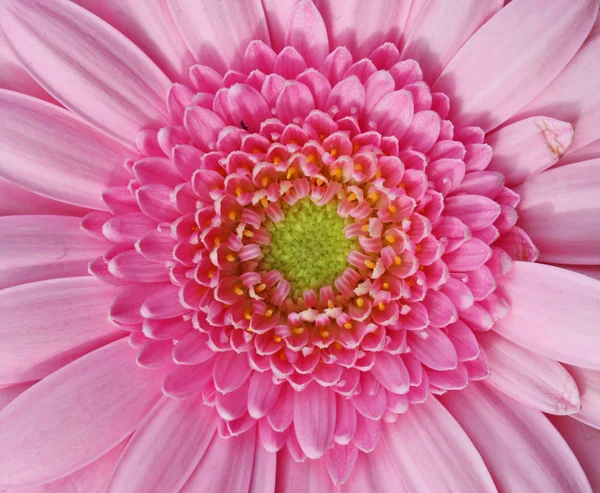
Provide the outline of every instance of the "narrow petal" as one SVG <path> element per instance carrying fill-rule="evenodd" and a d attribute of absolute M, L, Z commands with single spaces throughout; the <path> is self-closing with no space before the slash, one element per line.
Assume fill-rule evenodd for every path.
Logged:
<path fill-rule="evenodd" d="M 65 0 L 57 0 L 49 3 L 42 0 L 11 0 L 3 3 L 2 26 L 10 44 L 30 72 L 56 99 L 73 112 L 117 139 L 132 146 L 135 141 L 135 136 L 140 129 L 155 124 L 168 122 L 169 118 L 164 101 L 170 81 L 142 51 L 118 31 L 81 7 Z"/>
<path fill-rule="evenodd" d="M 561 415 L 577 413 L 581 408 L 579 396 L 578 385 L 561 364 L 553 360 L 531 352 L 517 345 L 493 332 L 479 334 L 478 338 L 487 355 L 491 373 L 488 383 L 525 405 L 549 414 Z"/>
<path fill-rule="evenodd" d="M 329 44 L 326 27 L 322 17 L 314 3 L 310 0 L 301 0 L 294 6 L 288 23 L 286 37 L 286 44 L 295 48 L 303 57 L 309 66 L 319 68 L 329 52 Z"/>
<path fill-rule="evenodd" d="M 506 185 L 511 187 L 536 176 L 557 162 L 568 149 L 573 137 L 573 126 L 569 123 L 550 118 L 535 116 L 509 125 L 498 130 L 487 136 L 486 142 L 493 147 L 493 157 L 487 169 L 500 172 L 504 175 Z"/>
<path fill-rule="evenodd" d="M 410 2 L 406 1 L 396 2 L 391 2 L 387 0 L 374 0 L 367 3 L 360 0 L 350 0 L 343 2 L 335 0 L 317 0 L 316 4 L 324 19 L 329 36 L 330 44 L 332 49 L 338 46 L 345 46 L 354 56 L 356 60 L 366 57 L 375 49 L 386 42 L 398 44 L 410 9 Z"/>
<path fill-rule="evenodd" d="M 471 383 L 468 387 L 460 392 L 450 392 L 441 398 L 444 405 L 464 429 L 479 451 L 496 483 L 504 492 L 523 491 L 538 493 L 570 491 L 591 493 L 591 489 L 584 473 L 576 458 L 558 432 L 541 412 L 516 403 L 490 387 L 479 383 Z"/>
<path fill-rule="evenodd" d="M 334 487 L 325 467 L 324 461 L 320 460 L 306 460 L 303 462 L 297 462 L 292 458 L 286 446 L 282 451 L 277 454 L 277 470 L 276 485 L 275 492 L 280 493 L 335 493 Z"/>
<path fill-rule="evenodd" d="M 575 135 L 568 153 L 575 151 L 600 138 L 600 130 L 597 123 L 600 118 L 600 95 L 596 83 L 599 75 L 598 54 L 600 50 L 600 25 L 597 21 L 588 38 L 581 48 L 562 72 L 543 92 L 514 117 L 515 119 L 542 114 L 549 115 L 571 123 L 575 128 Z"/>
<path fill-rule="evenodd" d="M 0 290 L 0 310 L 2 314 L 2 324 L 0 324 L 0 357 L 2 364 L 0 375 L 0 384 L 15 383 L 39 379 L 62 367 L 66 364 L 94 349 L 123 336 L 123 332 L 110 325 L 107 320 L 107 309 L 114 296 L 114 287 L 88 276 L 42 281 Z"/>
<path fill-rule="evenodd" d="M 427 2 L 417 18 L 412 28 L 402 51 L 402 58 L 418 60 L 424 74 L 424 80 L 429 83 L 433 83 L 448 63 L 468 39 L 490 18 L 503 6 L 503 0 L 495 0 L 483 2 L 476 0 L 471 0 L 456 2 L 448 0 L 433 2 Z"/>
<path fill-rule="evenodd" d="M 541 92 L 563 69 L 581 46 L 591 29 L 598 11 L 597 1 L 589 0 L 555 0 L 550 6 L 541 0 L 523 0 L 506 5 L 468 40 L 444 70 L 433 87 L 433 91 L 446 93 L 453 102 L 450 115 L 455 125 L 466 126 L 476 124 L 485 131 L 489 131 L 509 118 Z"/>
<path fill-rule="evenodd" d="M 518 208 L 519 216 L 518 225 L 525 230 L 540 252 L 540 261 L 551 263 L 576 264 L 600 264 L 600 188 L 600 158 L 550 170 L 533 179 L 525 182 L 514 190 L 522 197 Z"/>
<path fill-rule="evenodd" d="M 409 408 L 407 413 L 399 416 L 397 422 L 384 424 L 383 437 L 393 460 L 409 491 L 428 491 L 472 493 L 497 492 L 494 484 L 479 453 L 467 435 L 455 420 L 432 395 L 425 403 Z M 451 394 L 460 394 L 462 391 Z"/>
<path fill-rule="evenodd" d="M 4 117 L 0 120 L 0 177 L 34 192 L 65 202 L 102 210 L 106 208 L 101 196 L 103 191 L 111 186 L 125 184 L 128 176 L 122 166 L 130 152 L 110 138 L 93 129 L 62 108 L 13 92 L 0 90 L 0 111 Z"/>
<path fill-rule="evenodd" d="M 201 491 L 216 493 L 248 493 L 252 475 L 255 450 L 256 434 L 256 429 L 254 428 L 240 436 L 224 439 L 219 436 L 215 435 L 207 451 L 194 472 L 179 493 L 195 493 Z"/>
<path fill-rule="evenodd" d="M 197 398 L 179 400 L 163 397 L 136 431 L 123 454 L 113 474 L 107 493 L 122 493 L 130 491 L 137 491 L 147 493 L 161 493 L 179 490 L 190 476 L 205 453 L 212 439 L 216 429 L 216 420 L 213 410 L 202 404 L 201 399 Z"/>
<path fill-rule="evenodd" d="M 311 459 L 317 459 L 323 456 L 332 443 L 334 434 L 336 418 L 336 407 L 335 394 L 332 390 L 317 383 L 313 383 L 301 392 L 295 392 L 294 403 L 294 427 L 299 444 L 303 452 Z"/>
<path fill-rule="evenodd" d="M 600 369 L 600 362 L 597 349 L 600 345 L 600 311 L 598 307 L 600 300 L 600 282 L 587 276 L 553 266 L 523 262 L 515 262 L 510 272 L 501 278 L 499 282 L 510 306 L 509 316 L 495 323 L 494 328 L 499 334 L 532 351 L 563 362 L 592 369 Z"/>
<path fill-rule="evenodd" d="M 587 369 L 568 366 L 568 370 L 575 380 L 579 389 L 581 396 L 581 411 L 572 417 L 595 428 L 600 430 L 600 371 L 596 371 Z"/>
<path fill-rule="evenodd" d="M 264 448 L 257 438 L 255 446 L 255 451 L 253 468 L 251 481 L 248 493 L 274 493 L 277 474 L 277 454 L 268 452 Z"/>
<path fill-rule="evenodd" d="M 52 481 L 78 470 L 97 459 L 121 442 L 133 432 L 159 399 L 161 373 L 139 368 L 135 361 L 135 352 L 130 348 L 126 339 L 122 339 L 91 353 L 47 377 L 19 397 L 0 413 L 0 456 L 4 457 L 0 465 L 0 486 L 29 486 Z"/>
<path fill-rule="evenodd" d="M 228 0 L 216 2 L 209 0 L 166 0 L 177 26 L 189 49 L 198 63 L 210 66 L 224 74 L 228 69 L 243 70 L 243 57 L 248 44 L 253 40 L 261 40 L 270 45 L 269 35 L 262 5 L 260 0 Z"/>
<path fill-rule="evenodd" d="M 0 289 L 16 285 L 47 279 L 83 276 L 87 275 L 88 263 L 105 250 L 107 245 L 103 242 L 93 238 L 79 228 L 79 218 L 63 216 L 27 216 L 0 217 L 0 256 L 3 260 L 0 266 Z"/>

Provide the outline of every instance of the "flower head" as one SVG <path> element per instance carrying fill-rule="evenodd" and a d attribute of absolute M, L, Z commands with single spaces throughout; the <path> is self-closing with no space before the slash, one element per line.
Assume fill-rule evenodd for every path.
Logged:
<path fill-rule="evenodd" d="M 90 3 L 91 13 L 67 1 L 13 0 L 6 2 L 2 24 L 8 42 L 26 68 L 65 109 L 15 92 L 0 90 L 0 106 L 14 125 L 0 125 L 0 147 L 21 166 L 0 159 L 0 176 L 28 190 L 73 204 L 66 214 L 82 216 L 80 232 L 68 216 L 2 218 L 16 248 L 33 248 L 33 259 L 15 271 L 0 293 L 0 304 L 9 310 L 9 350 L 2 380 L 12 397 L 24 389 L 12 385 L 41 380 L 0 413 L 0 430 L 13 454 L 0 471 L 8 488 L 93 480 L 97 491 L 298 491 L 300 478 L 309 477 L 307 489 L 355 491 L 513 491 L 527 487 L 514 468 L 533 468 L 542 490 L 589 491 L 590 481 L 554 426 L 541 414 L 568 415 L 597 427 L 594 398 L 600 361 L 596 354 L 599 282 L 571 269 L 532 263 L 597 264 L 598 224 L 585 211 L 599 208 L 596 160 L 546 170 L 600 136 L 587 129 L 596 105 L 576 117 L 557 106 L 559 88 L 578 82 L 589 53 L 597 53 L 596 2 L 581 0 L 564 15 L 559 2 L 544 10 L 533 0 L 516 0 L 501 10 L 501 2 L 390 4 L 387 20 L 375 27 L 345 29 L 346 16 L 360 17 L 364 5 L 345 6 L 302 0 L 282 4 L 177 1 L 125 7 L 123 18 Z M 519 33 L 504 50 L 491 49 L 491 61 L 474 68 L 507 27 L 518 21 L 535 40 L 526 50 Z M 50 263 L 26 240 L 40 233 L 43 245 L 63 245 L 64 252 Z M 51 437 L 40 443 L 34 472 L 25 469 L 32 433 Z M 52 440 L 59 434 L 73 452 L 52 458 Z M 585 314 L 575 328 L 563 306 L 572 302 Z M 568 440 L 576 440 L 567 417 L 554 422 Z M 525 452 L 505 458 L 510 436 Z M 43 158 L 50 158 L 55 176 L 42 174 Z M 58 317 L 63 330 L 46 328 L 51 317 Z M 31 408 L 52 409 L 42 421 Z M 154 61 L 113 28 L 128 34 Z M 538 33 L 544 23 L 561 18 L 551 29 Z M 34 82 L 21 75 L 19 90 Z M 538 60 L 552 46 L 552 60 Z M 32 336 L 16 326 L 31 325 Z M 224 461 L 240 468 L 231 474 Z M 89 261 L 89 277 L 80 269 Z M 531 70 L 531 82 L 520 72 Z"/>

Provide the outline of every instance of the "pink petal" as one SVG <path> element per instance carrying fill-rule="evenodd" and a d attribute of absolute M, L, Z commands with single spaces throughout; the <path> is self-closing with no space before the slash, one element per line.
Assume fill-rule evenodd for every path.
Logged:
<path fill-rule="evenodd" d="M 197 61 L 223 73 L 228 69 L 243 70 L 243 55 L 251 40 L 261 40 L 269 44 L 269 35 L 263 10 L 260 0 L 250 0 L 243 2 L 215 2 L 207 0 L 167 0 L 167 4 L 178 28 L 187 46 Z"/>
<path fill-rule="evenodd" d="M 572 417 L 595 428 L 600 429 L 600 371 L 596 371 L 577 367 L 568 367 L 568 370 L 574 379 L 580 392 L 581 398 L 581 411 Z"/>
<path fill-rule="evenodd" d="M 573 4 L 572 0 L 554 0 L 551 6 L 540 0 L 525 0 L 511 3 L 502 9 L 469 39 L 444 70 L 433 87 L 433 91 L 446 93 L 452 99 L 451 118 L 456 125 L 467 126 L 475 123 L 487 132 L 509 118 L 541 92 L 561 71 L 576 53 L 592 28 L 597 12 L 597 6 L 593 0 L 585 0 Z M 507 31 L 513 35 L 506 36 Z"/>
<path fill-rule="evenodd" d="M 0 288 L 47 279 L 82 276 L 87 275 L 87 265 L 95 257 L 102 254 L 107 245 L 83 232 L 79 226 L 79 219 L 74 216 L 32 216 L 0 217 L 0 256 L 3 260 L 0 266 Z"/>
<path fill-rule="evenodd" d="M 152 410 L 134 434 L 113 473 L 107 493 L 117 493 L 125 491 L 138 491 L 148 493 L 161 493 L 169 491 L 179 491 L 194 470 L 210 444 L 216 429 L 216 420 L 213 411 L 202 404 L 201 399 L 193 398 L 182 401 L 163 397 Z"/>
<path fill-rule="evenodd" d="M 560 159 L 558 165 L 562 165 L 567 164 L 594 159 L 600 156 L 600 139 L 597 139 L 590 144 L 574 151 L 573 152 L 569 152 Z"/>
<path fill-rule="evenodd" d="M 360 0 L 350 0 L 343 2 L 335 0 L 317 0 L 316 4 L 322 15 L 326 25 L 332 50 L 338 46 L 345 46 L 354 56 L 356 60 L 366 57 L 376 48 L 386 42 L 397 44 L 400 39 L 410 8 L 410 2 L 390 2 L 386 0 L 373 0 L 367 4 Z"/>
<path fill-rule="evenodd" d="M 487 169 L 500 172 L 505 176 L 506 185 L 511 187 L 536 176 L 557 162 L 570 146 L 573 135 L 573 129 L 572 124 L 550 118 L 536 116 L 514 123 L 494 132 L 487 136 L 487 142 L 494 149 L 492 161 Z"/>
<path fill-rule="evenodd" d="M 237 354 L 231 351 L 219 355 L 216 361 L 213 370 L 213 376 L 216 389 L 220 392 L 225 393 L 235 390 L 241 386 L 248 378 L 251 372 L 246 354 Z"/>
<path fill-rule="evenodd" d="M 352 472 L 359 454 L 358 449 L 352 444 L 346 445 L 335 445 L 330 449 L 328 451 L 325 457 L 325 463 L 330 476 L 335 485 L 344 484 Z"/>
<path fill-rule="evenodd" d="M 511 308 L 507 317 L 495 323 L 494 328 L 499 334 L 532 351 L 553 359 L 575 365 L 593 369 L 600 369 L 600 361 L 596 352 L 600 341 L 600 312 L 598 308 L 600 297 L 600 281 L 563 269 L 547 265 L 522 262 L 515 262 L 511 271 L 500 279 L 500 284 Z"/>
<path fill-rule="evenodd" d="M 324 461 L 306 460 L 303 462 L 296 462 L 290 454 L 287 447 L 277 454 L 277 464 L 276 483 L 275 492 L 280 493 L 335 493 L 334 487 L 325 467 Z"/>
<path fill-rule="evenodd" d="M 75 3 L 81 5 L 109 23 L 134 42 L 139 47 L 173 80 L 188 80 L 188 70 L 194 61 L 178 31 L 165 2 L 133 2 L 129 0 L 111 0 L 100 2 L 93 0 L 76 0 Z"/>
<path fill-rule="evenodd" d="M 409 331 L 407 336 L 408 344 L 411 349 L 411 354 L 428 367 L 437 370 L 449 370 L 457 367 L 458 361 L 456 351 L 452 343 L 442 330 L 431 327 L 427 329 L 428 339 L 423 339 Z"/>
<path fill-rule="evenodd" d="M 429 83 L 433 83 L 447 64 L 468 39 L 491 17 L 503 6 L 502 0 L 496 0 L 485 2 L 474 0 L 462 1 L 458 3 L 448 0 L 434 2 L 427 2 L 417 17 L 404 46 L 402 53 L 403 59 L 413 59 L 418 60 L 424 73 L 424 80 Z"/>
<path fill-rule="evenodd" d="M 277 117 L 285 124 L 293 123 L 301 125 L 304 119 L 315 107 L 315 102 L 311 92 L 306 85 L 299 83 L 293 83 L 285 85 L 278 97 L 276 103 L 276 109 Z"/>
<path fill-rule="evenodd" d="M 409 391 L 410 379 L 408 372 L 401 356 L 399 355 L 394 355 L 384 352 L 379 352 L 376 356 L 376 361 L 372 371 L 377 380 L 389 391 L 399 394 L 403 394 Z"/>
<path fill-rule="evenodd" d="M 225 439 L 216 435 L 213 439 L 205 454 L 190 478 L 179 491 L 179 493 L 196 493 L 200 491 L 215 493 L 245 493 L 249 491 L 252 474 L 255 451 L 256 433 L 255 428 L 239 436 Z"/>
<path fill-rule="evenodd" d="M 97 209 L 106 209 L 101 196 L 104 189 L 114 185 L 126 183 L 126 174 L 121 165 L 130 152 L 110 138 L 93 129 L 65 110 L 54 105 L 12 92 L 0 91 L 0 107 L 3 117 L 0 121 L 0 177 L 32 191 L 65 202 Z"/>
<path fill-rule="evenodd" d="M 521 200 L 518 210 L 520 216 L 518 224 L 525 230 L 540 251 L 540 260 L 544 262 L 571 264 L 600 264 L 600 196 L 598 192 L 600 185 L 600 158 L 550 170 L 537 177 L 522 184 L 515 191 L 520 194 Z"/>
<path fill-rule="evenodd" d="M 464 243 L 456 250 L 443 256 L 443 260 L 447 265 L 451 272 L 470 272 L 483 266 L 491 257 L 492 253 L 489 247 L 482 241 L 476 238 L 472 238 Z"/>
<path fill-rule="evenodd" d="M 135 324 L 142 323 L 144 319 L 141 314 L 141 307 L 146 300 L 150 296 L 161 288 L 169 284 L 155 283 L 157 284 L 146 284 L 142 285 L 136 284 L 124 287 L 119 292 L 115 294 L 112 302 L 109 307 L 109 320 L 125 324 Z"/>
<path fill-rule="evenodd" d="M 188 311 L 180 302 L 179 295 L 180 287 L 173 285 L 168 285 L 148 296 L 142 305 L 140 311 L 141 315 L 147 319 L 167 319 L 182 315 Z"/>
<path fill-rule="evenodd" d="M 551 115 L 556 118 L 570 122 L 575 128 L 575 134 L 571 145 L 568 151 L 569 154 L 600 138 L 600 134 L 597 123 L 600 116 L 600 97 L 595 82 L 598 77 L 598 69 L 597 62 L 600 45 L 600 25 L 597 21 L 588 38 L 582 47 L 556 79 L 535 99 L 522 110 L 515 118 L 521 118 L 537 115 Z"/>
<path fill-rule="evenodd" d="M 138 367 L 133 352 L 126 339 L 121 339 L 91 353 L 47 377 L 19 397 L 0 413 L 0 429 L 3 439 L 0 443 L 0 455 L 4 458 L 0 466 L 0 485 L 28 486 L 53 481 L 85 466 L 102 456 L 132 433 L 158 400 L 160 395 L 161 372 L 153 372 Z"/>
<path fill-rule="evenodd" d="M 294 427 L 299 446 L 309 459 L 319 459 L 332 444 L 334 434 L 336 418 L 336 407 L 335 394 L 332 390 L 317 383 L 313 383 L 304 390 L 295 393 L 294 402 Z"/>
<path fill-rule="evenodd" d="M 329 43 L 326 28 L 322 17 L 314 3 L 309 0 L 300 0 L 295 5 L 292 11 L 288 22 L 285 40 L 286 45 L 294 47 L 303 57 L 309 66 L 319 68 L 329 52 Z"/>
<path fill-rule="evenodd" d="M 463 429 L 434 397 L 430 397 L 425 403 L 409 408 L 407 413 L 400 415 L 396 423 L 384 424 L 384 439 L 393 460 L 408 489 L 412 491 L 457 491 L 469 493 L 497 492 L 494 484 L 479 453 Z M 464 391 L 451 394 L 462 394 Z"/>
<path fill-rule="evenodd" d="M 468 388 L 459 392 L 451 392 L 442 397 L 442 402 L 464 429 L 479 451 L 497 484 L 502 486 L 502 491 L 525 491 L 535 493 L 555 491 L 591 492 L 588 482 L 576 458 L 557 431 L 540 412 L 518 404 L 487 386 L 477 383 L 471 383 Z"/>
<path fill-rule="evenodd" d="M 150 283 L 165 282 L 170 280 L 169 272 L 164 264 L 155 263 L 146 259 L 137 252 L 133 250 L 129 250 L 115 256 L 108 264 L 109 271 L 118 278 L 137 282 Z"/>
<path fill-rule="evenodd" d="M 257 90 L 246 84 L 234 84 L 229 90 L 228 95 L 229 107 L 233 121 L 237 124 L 243 123 L 250 132 L 258 132 L 262 122 L 272 116 L 268 105 L 264 98 Z"/>
<path fill-rule="evenodd" d="M 593 491 L 600 490 L 600 469 L 597 467 L 600 462 L 600 430 L 589 427 L 569 417 L 559 417 L 551 416 L 550 420 L 563 437 L 577 458 L 589 481 Z"/>
<path fill-rule="evenodd" d="M 219 133 L 225 124 L 217 114 L 207 109 L 195 106 L 191 106 L 186 110 L 184 118 L 184 126 L 192 138 L 195 145 L 202 151 L 207 152 L 213 150 Z"/>
<path fill-rule="evenodd" d="M 170 121 L 164 102 L 169 83 L 168 79 L 141 50 L 116 30 L 85 10 L 65 0 L 60 0 L 50 3 L 40 0 L 12 0 L 5 3 L 5 11 L 2 16 L 4 32 L 16 53 L 33 75 L 55 98 L 72 111 L 119 140 L 131 145 L 140 129 L 158 123 Z M 36 43 L 29 43 L 29 39 L 37 39 Z"/>
<path fill-rule="evenodd" d="M 578 386 L 562 365 L 555 361 L 533 353 L 492 332 L 479 335 L 479 340 L 486 352 L 488 358 L 491 374 L 487 382 L 499 390 L 525 405 L 543 412 L 557 415 L 572 414 L 579 411 L 580 405 Z"/>
<path fill-rule="evenodd" d="M 414 111 L 412 98 L 412 94 L 404 89 L 386 94 L 374 107 L 367 116 L 368 126 L 386 136 L 394 136 L 401 139 L 408 130 L 413 119 Z"/>
<path fill-rule="evenodd" d="M 267 414 L 276 402 L 281 390 L 281 385 L 275 385 L 272 381 L 272 375 L 268 372 L 259 373 L 254 371 L 251 378 L 248 394 L 248 411 L 251 417 L 258 419 Z"/>
<path fill-rule="evenodd" d="M 123 336 L 123 332 L 112 327 L 106 319 L 107 309 L 114 296 L 114 287 L 90 277 L 76 277 L 37 282 L 0 290 L 0 307 L 3 322 L 0 327 L 2 369 L 0 383 L 14 383 L 39 379 L 49 374 L 90 351 Z"/>

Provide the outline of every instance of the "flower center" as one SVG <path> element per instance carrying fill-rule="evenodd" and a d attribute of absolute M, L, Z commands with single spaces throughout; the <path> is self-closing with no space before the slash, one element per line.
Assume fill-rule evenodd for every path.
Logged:
<path fill-rule="evenodd" d="M 268 222 L 265 226 L 271 237 L 270 244 L 262 249 L 264 256 L 261 267 L 265 270 L 278 270 L 291 284 L 293 292 L 298 295 L 306 289 L 316 289 L 326 285 L 332 285 L 335 280 L 348 266 L 347 256 L 356 246 L 354 241 L 346 238 L 343 228 L 352 222 L 341 217 L 336 213 L 337 203 L 331 201 L 323 206 L 318 206 L 308 199 L 304 199 L 290 207 L 284 208 L 285 219 L 277 223 Z"/>

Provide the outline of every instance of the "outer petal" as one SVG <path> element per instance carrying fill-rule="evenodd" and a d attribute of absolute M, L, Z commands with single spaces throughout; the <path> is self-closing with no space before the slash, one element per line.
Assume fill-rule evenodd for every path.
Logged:
<path fill-rule="evenodd" d="M 540 260 L 544 262 L 570 264 L 600 264 L 600 158 L 550 170 L 535 178 L 524 183 L 514 190 L 522 197 L 518 209 L 520 216 L 518 225 L 524 229 L 540 251 Z"/>
<path fill-rule="evenodd" d="M 165 0 L 156 0 L 149 2 L 143 2 L 135 0 L 105 0 L 101 2 L 94 0 L 72 0 L 77 4 L 81 5 L 109 23 L 133 41 L 173 80 L 187 80 L 189 68 L 194 64 L 194 60 L 179 33 L 166 4 Z"/>
<path fill-rule="evenodd" d="M 598 21 L 583 46 L 567 66 L 553 82 L 534 100 L 520 112 L 514 119 L 541 114 L 546 114 L 572 123 L 575 128 L 575 135 L 568 153 L 573 152 L 600 138 L 600 129 L 598 125 L 600 118 L 600 94 L 597 83 L 600 75 L 600 24 Z"/>
<path fill-rule="evenodd" d="M 559 417 L 551 416 L 550 420 L 561 434 L 575 455 L 586 474 L 593 491 L 600 491 L 600 468 L 597 467 L 600 462 L 600 430 L 589 427 L 569 417 Z"/>
<path fill-rule="evenodd" d="M 450 0 L 439 0 L 434 2 L 430 1 L 425 4 L 408 36 L 402 52 L 402 57 L 406 59 L 413 59 L 418 61 L 424 74 L 424 80 L 429 83 L 433 83 L 448 63 L 468 39 L 491 17 L 503 6 L 503 0 L 493 0 L 487 1 L 469 0 L 457 2 Z"/>
<path fill-rule="evenodd" d="M 451 120 L 456 124 L 467 126 L 475 123 L 487 132 L 513 115 L 542 91 L 561 71 L 576 53 L 592 28 L 598 9 L 597 1 L 591 0 L 557 0 L 549 4 L 541 0 L 521 0 L 507 5 L 468 40 L 444 70 L 433 87 L 433 91 L 446 93 L 452 100 Z"/>
<path fill-rule="evenodd" d="M 488 383 L 527 406 L 547 413 L 560 415 L 577 413 L 580 408 L 578 386 L 562 365 L 555 361 L 531 352 L 490 331 L 491 332 L 479 334 L 478 338 L 486 353 L 491 372 Z"/>
<path fill-rule="evenodd" d="M 93 129 L 65 110 L 53 105 L 13 92 L 0 90 L 0 169 L 0 177 L 37 193 L 70 203 L 97 209 L 106 209 L 101 197 L 102 191 L 114 185 L 126 183 L 126 174 L 122 166 L 129 152 L 110 138 Z"/>
<path fill-rule="evenodd" d="M 275 492 L 280 493 L 334 493 L 335 489 L 329 477 L 323 460 L 307 460 L 299 463 L 294 461 L 286 447 L 282 451 L 278 453 L 277 464 L 277 475 Z"/>
<path fill-rule="evenodd" d="M 581 412 L 572 417 L 595 428 L 600 429 L 600 371 L 596 371 L 577 367 L 568 367 L 568 370 L 575 380 L 581 394 Z"/>
<path fill-rule="evenodd" d="M 83 276 L 87 274 L 88 263 L 106 250 L 106 244 L 90 236 L 79 228 L 79 218 L 63 216 L 41 216 L 24 216 L 0 217 L 0 283 L 0 288 L 41 280 L 65 277 Z"/>
<path fill-rule="evenodd" d="M 566 152 L 573 138 L 573 126 L 569 123 L 545 117 L 535 116 L 512 124 L 502 128 L 487 136 L 486 142 L 493 147 L 493 157 L 487 169 L 503 173 L 506 185 L 511 187 L 537 175 L 557 162 L 560 157 Z"/>
<path fill-rule="evenodd" d="M 3 5 L 1 21 L 7 39 L 28 70 L 55 98 L 72 111 L 116 138 L 133 146 L 137 132 L 143 127 L 158 123 L 167 123 L 169 119 L 164 100 L 170 81 L 140 49 L 115 29 L 84 9 L 66 0 L 56 0 L 49 2 L 42 0 L 7 0 Z"/>
<path fill-rule="evenodd" d="M 228 69 L 243 70 L 243 55 L 251 40 L 261 40 L 269 44 L 269 35 L 263 10 L 260 0 L 225 0 L 216 2 L 211 0 L 166 0 L 178 28 L 190 51 L 198 62 L 211 67 L 224 73 Z"/>
<path fill-rule="evenodd" d="M 575 365 L 595 369 L 600 369 L 598 350 L 600 346 L 600 312 L 598 308 L 600 301 L 600 282 L 587 276 L 548 265 L 519 262 L 515 262 L 511 271 L 498 280 L 511 307 L 508 316 L 494 324 L 494 330 L 516 343 L 544 356 Z"/>
<path fill-rule="evenodd" d="M 253 469 L 250 487 L 247 493 L 274 493 L 277 473 L 277 454 L 268 452 L 264 448 L 257 437 L 255 447 L 255 451 Z"/>
<path fill-rule="evenodd" d="M 256 427 L 239 436 L 225 439 L 215 435 L 208 449 L 193 474 L 179 493 L 195 493 L 201 491 L 216 493 L 248 493 L 250 485 L 255 452 L 256 432 Z"/>
<path fill-rule="evenodd" d="M 471 383 L 468 388 L 459 392 L 451 392 L 442 397 L 442 402 L 465 430 L 483 457 L 500 492 L 508 492 L 525 491 L 529 493 L 566 492 L 591 493 L 591 489 L 584 473 L 576 458 L 555 428 L 551 425 L 541 412 L 520 405 L 481 383 Z"/>
<path fill-rule="evenodd" d="M 68 279 L 59 279 L 37 282 L 0 290 L 0 312 L 3 318 L 0 327 L 0 358 L 2 362 L 0 372 L 0 384 L 24 382 L 39 379 L 58 369 L 82 355 L 117 338 L 122 337 L 124 333 L 110 325 L 107 320 L 107 310 L 114 295 L 114 288 L 92 277 L 76 277 Z"/>
<path fill-rule="evenodd" d="M 495 492 L 496 489 L 482 459 L 469 438 L 459 425 L 432 395 L 426 402 L 417 406 L 412 406 L 406 414 L 399 416 L 397 423 L 383 424 L 383 436 L 391 456 L 409 491 L 422 491 L 474 493 Z"/>
<path fill-rule="evenodd" d="M 332 390 L 317 383 L 313 383 L 301 392 L 295 392 L 294 405 L 294 427 L 299 444 L 303 452 L 311 459 L 317 459 L 322 456 L 332 443 L 334 434 L 336 418 L 336 409 L 335 394 Z"/>
<path fill-rule="evenodd" d="M 67 475 L 89 464 L 103 455 L 131 434 L 159 398 L 161 373 L 139 368 L 135 362 L 134 353 L 124 338 L 89 354 L 46 378 L 20 396 L 0 413 L 0 454 L 3 458 L 0 467 L 0 486 L 24 486 L 45 483 Z"/>
<path fill-rule="evenodd" d="M 309 66 L 319 68 L 329 52 L 329 45 L 326 28 L 322 17 L 315 5 L 311 0 L 301 0 L 295 6 L 291 14 L 287 28 L 286 35 L 286 45 L 294 47 L 303 57 Z"/>
<path fill-rule="evenodd" d="M 107 493 L 127 493 L 135 491 L 147 493 L 161 493 L 179 490 L 190 476 L 205 453 L 215 433 L 216 423 L 213 410 L 203 405 L 200 398 L 180 400 L 163 397 L 134 434 L 113 474 Z"/>
<path fill-rule="evenodd" d="M 385 42 L 398 43 L 408 16 L 411 2 L 407 1 L 390 2 L 389 0 L 374 0 L 367 2 L 360 0 L 348 0 L 341 2 L 334 0 L 317 0 L 316 4 L 322 15 L 328 30 L 331 49 L 340 46 L 344 46 L 350 50 L 356 60 L 366 57 L 376 48 Z"/>

